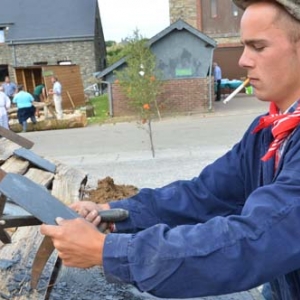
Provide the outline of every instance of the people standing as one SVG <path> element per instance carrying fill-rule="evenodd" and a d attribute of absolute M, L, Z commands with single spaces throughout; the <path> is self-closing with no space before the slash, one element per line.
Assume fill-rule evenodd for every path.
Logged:
<path fill-rule="evenodd" d="M 62 99 L 62 86 L 57 77 L 56 76 L 52 76 L 51 79 L 52 85 L 53 83 L 53 88 L 49 90 L 49 94 L 53 95 L 53 99 L 57 116 L 58 119 L 62 119 L 63 118 Z"/>
<path fill-rule="evenodd" d="M 38 84 L 34 89 L 33 95 L 35 103 L 36 102 L 44 102 L 46 99 L 46 93 L 45 84 Z M 36 108 L 36 116 L 39 117 L 39 108 Z"/>
<path fill-rule="evenodd" d="M 37 123 L 35 116 L 35 112 L 36 110 L 33 104 L 34 99 L 32 95 L 30 93 L 23 91 L 23 86 L 19 85 L 17 89 L 17 92 L 13 99 L 13 103 L 15 103 L 16 104 L 18 109 L 17 114 L 18 120 L 20 125 L 21 124 L 23 129 L 22 133 L 27 131 L 27 120 L 30 118 L 33 124 Z"/>
<path fill-rule="evenodd" d="M 4 92 L 10 99 L 11 100 L 13 99 L 14 95 L 15 94 L 17 89 L 17 85 L 13 82 L 10 81 L 10 77 L 6 75 L 4 83 L 3 82 L 2 86 L 4 90 Z"/>
<path fill-rule="evenodd" d="M 0 95 L 0 126 L 5 127 L 3 128 L 9 129 L 9 125 L 8 110 L 9 109 L 11 105 L 11 100 L 3 91 L 1 86 Z"/>
<path fill-rule="evenodd" d="M 57 226 L 41 225 L 41 233 L 51 237 L 64 265 L 85 268 L 93 266 L 103 266 L 105 276 L 112 281 L 130 283 L 139 289 L 164 298 L 186 298 L 225 294 L 247 290 L 270 281 L 271 296 L 266 296 L 268 300 L 300 300 L 300 203 L 300 0 L 234 0 L 235 4 L 245 10 L 241 20 L 241 42 L 245 46 L 238 64 L 245 69 L 256 96 L 261 101 L 269 102 L 269 112 L 255 118 L 241 139 L 225 154 L 204 168 L 198 176 L 190 180 L 179 180 L 160 188 L 153 189 L 143 188 L 133 197 L 101 205 L 90 202 L 79 201 L 71 207 L 85 217 L 72 220 L 57 219 Z M 97 210 L 120 208 L 129 210 L 129 218 L 110 227 L 112 233 L 106 234 L 99 232 L 95 226 L 101 221 Z"/>
<path fill-rule="evenodd" d="M 216 97 L 215 101 L 220 101 L 221 99 L 221 87 L 222 71 L 219 65 L 215 62 L 213 64 L 213 68 L 214 80 L 216 87 Z"/>

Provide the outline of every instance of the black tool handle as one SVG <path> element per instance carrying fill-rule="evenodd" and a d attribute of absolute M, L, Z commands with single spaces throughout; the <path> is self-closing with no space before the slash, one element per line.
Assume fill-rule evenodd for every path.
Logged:
<path fill-rule="evenodd" d="M 16 227 L 33 226 L 37 225 L 41 225 L 42 223 L 40 220 L 35 217 L 31 215 L 16 216 L 8 215 L 3 215 L 1 216 L 0 217 L 0 229 Z M 129 213 L 127 210 L 121 209 L 111 209 L 107 210 L 103 210 L 98 212 L 100 217 L 101 217 L 101 222 L 119 222 L 124 220 L 129 217 Z"/>
<path fill-rule="evenodd" d="M 124 220 L 128 218 L 129 214 L 130 213 L 126 210 L 122 209 L 110 209 L 108 210 L 102 210 L 98 212 L 100 217 L 101 217 L 101 222 L 119 222 Z"/>

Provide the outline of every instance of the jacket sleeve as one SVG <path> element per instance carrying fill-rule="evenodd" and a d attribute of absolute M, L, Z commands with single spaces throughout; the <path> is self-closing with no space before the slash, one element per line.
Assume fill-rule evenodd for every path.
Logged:
<path fill-rule="evenodd" d="M 119 281 L 133 284 L 142 291 L 146 291 L 159 297 L 182 298 L 224 294 L 246 290 L 268 281 L 279 275 L 285 274 L 299 268 L 300 264 L 300 217 L 300 170 L 294 166 L 300 165 L 300 158 L 288 164 L 273 183 L 257 189 L 249 196 L 240 214 L 228 216 L 214 217 L 202 224 L 186 225 L 171 227 L 165 224 L 157 224 L 135 234 L 109 234 L 106 239 L 104 250 L 104 270 L 108 280 Z"/>

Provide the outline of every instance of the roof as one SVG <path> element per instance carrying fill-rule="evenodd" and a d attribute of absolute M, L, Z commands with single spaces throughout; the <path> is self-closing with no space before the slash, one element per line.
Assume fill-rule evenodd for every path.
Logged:
<path fill-rule="evenodd" d="M 151 45 L 155 43 L 162 38 L 170 33 L 175 30 L 182 31 L 180 30 L 185 30 L 189 32 L 197 37 L 207 43 L 207 46 L 210 46 L 214 48 L 217 46 L 216 41 L 198 30 L 182 20 L 183 19 L 178 19 L 178 20 L 165 29 L 160 32 L 154 36 L 149 40 L 149 45 L 151 48 Z"/>
<path fill-rule="evenodd" d="M 49 1 L 45 0 L 1 0 L 0 21 L 0 26 L 9 27 L 6 38 L 8 44 L 13 43 L 18 44 L 44 42 L 82 40 L 93 39 L 95 34 L 95 18 L 98 8 L 97 0 L 53 0 Z"/>
<path fill-rule="evenodd" d="M 188 24 L 181 19 L 180 19 L 175 22 L 151 38 L 147 43 L 150 48 L 156 43 L 167 35 L 174 31 L 179 30 L 177 31 L 185 30 L 192 34 L 206 43 L 206 46 L 214 48 L 218 47 L 216 41 L 198 30 Z M 100 72 L 98 72 L 94 73 L 94 76 L 98 78 L 102 78 L 116 69 L 120 66 L 126 63 L 126 57 L 123 57 L 112 65 Z"/>

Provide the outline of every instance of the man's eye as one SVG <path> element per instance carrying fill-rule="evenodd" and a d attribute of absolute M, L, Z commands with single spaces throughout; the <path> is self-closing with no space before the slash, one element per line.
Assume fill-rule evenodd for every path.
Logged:
<path fill-rule="evenodd" d="M 264 50 L 265 46 L 257 45 L 253 45 L 253 49 L 256 51 L 260 52 L 260 51 Z"/>

